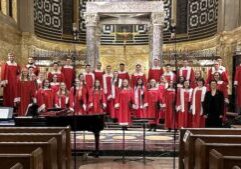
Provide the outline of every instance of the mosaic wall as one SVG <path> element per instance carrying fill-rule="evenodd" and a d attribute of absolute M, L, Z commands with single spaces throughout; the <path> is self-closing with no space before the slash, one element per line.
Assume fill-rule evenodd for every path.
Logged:
<path fill-rule="evenodd" d="M 186 5 L 177 6 L 177 8 L 183 8 L 177 10 L 187 14 L 177 23 L 187 23 L 187 26 L 185 27 L 184 34 L 177 34 L 176 39 L 174 40 L 170 38 L 170 22 L 172 14 L 172 0 L 163 0 L 164 4 L 165 15 L 164 26 L 164 43 L 169 43 L 186 41 L 200 39 L 210 37 L 217 33 L 218 0 L 185 0 Z M 70 36 L 66 37 L 63 33 L 63 0 L 35 0 L 35 32 L 38 36 L 49 39 L 54 40 L 69 42 L 73 42 L 73 38 Z M 139 44 L 141 45 L 148 44 L 148 33 L 147 25 L 130 25 L 130 30 L 128 38 L 124 40 L 123 38 L 121 41 L 120 34 L 121 32 L 118 25 L 109 24 L 101 26 L 101 44 L 117 45 L 120 44 Z M 93 0 L 79 0 L 80 5 L 79 10 L 79 26 L 80 34 L 77 43 L 85 44 L 86 32 L 84 17 L 84 13 L 86 10 L 86 2 Z M 177 31 L 178 32 L 183 32 L 183 31 Z"/>

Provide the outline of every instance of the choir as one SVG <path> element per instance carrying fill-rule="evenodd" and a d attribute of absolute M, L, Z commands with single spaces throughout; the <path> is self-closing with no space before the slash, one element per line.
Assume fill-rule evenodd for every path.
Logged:
<path fill-rule="evenodd" d="M 1 85 L 3 88 L 4 106 L 12 107 L 16 107 L 18 116 L 26 116 L 28 107 L 33 104 L 37 104 L 39 113 L 45 112 L 49 109 L 54 108 L 65 108 L 78 115 L 91 114 L 105 114 L 116 121 L 121 125 L 130 125 L 132 122 L 132 118 L 146 118 L 149 120 L 150 130 L 155 131 L 160 119 L 165 120 L 165 128 L 169 130 L 185 127 L 194 127 L 199 128 L 207 126 L 214 126 L 210 124 L 214 121 L 213 117 L 221 118 L 222 121 L 226 120 L 226 114 L 228 101 L 228 74 L 226 68 L 221 65 L 222 61 L 220 58 L 216 60 L 214 66 L 210 68 L 206 81 L 203 79 L 201 71 L 196 71 L 188 65 L 188 60 L 183 60 L 183 65 L 177 72 L 173 72 L 170 64 L 160 67 L 158 58 L 153 61 L 153 66 L 149 69 L 147 77 L 142 70 L 142 65 L 137 63 L 135 71 L 131 76 L 125 69 L 125 64 L 121 63 L 118 71 L 112 71 L 112 67 L 109 64 L 104 71 L 100 68 L 103 66 L 99 62 L 96 68 L 92 71 L 91 65 L 85 65 L 85 71 L 77 76 L 70 58 L 67 59 L 65 65 L 61 67 L 58 62 L 54 62 L 52 71 L 46 75 L 36 66 L 31 56 L 27 65 L 21 69 L 19 65 L 15 62 L 13 53 L 9 53 L 7 62 L 2 67 Z M 234 83 L 237 93 L 237 106 L 241 109 L 241 74 L 241 64 L 236 68 L 236 74 Z M 211 103 L 216 103 L 216 98 L 220 100 L 217 102 L 225 106 L 219 106 L 218 113 L 221 116 L 212 116 L 208 109 L 212 109 Z M 214 90 L 215 86 L 218 89 Z M 217 90 L 219 92 L 212 92 Z"/>

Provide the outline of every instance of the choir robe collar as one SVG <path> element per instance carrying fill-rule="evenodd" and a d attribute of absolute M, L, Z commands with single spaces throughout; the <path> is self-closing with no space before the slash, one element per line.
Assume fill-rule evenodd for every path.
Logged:
<path fill-rule="evenodd" d="M 14 60 L 14 62 L 7 61 L 6 64 L 10 66 L 17 66 L 17 64 Z"/>

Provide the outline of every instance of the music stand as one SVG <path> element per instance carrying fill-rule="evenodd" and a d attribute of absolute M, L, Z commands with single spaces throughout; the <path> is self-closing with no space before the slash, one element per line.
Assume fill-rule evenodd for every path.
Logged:
<path fill-rule="evenodd" d="M 134 120 L 134 121 L 142 124 L 143 130 L 143 146 L 142 153 L 142 157 L 137 159 L 133 159 L 133 161 L 137 161 L 142 160 L 145 165 L 146 163 L 146 161 L 155 161 L 151 159 L 147 159 L 146 156 L 146 130 L 147 126 L 146 128 L 148 122 L 151 120 L 154 120 L 154 118 L 141 118 L 139 119 Z"/>

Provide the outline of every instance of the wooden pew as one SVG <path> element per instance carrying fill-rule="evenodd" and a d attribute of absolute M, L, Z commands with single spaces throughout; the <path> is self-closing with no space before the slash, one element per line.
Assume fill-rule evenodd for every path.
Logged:
<path fill-rule="evenodd" d="M 61 132 L 57 133 L 0 133 L 0 142 L 44 142 L 52 138 L 55 138 L 57 142 L 57 151 L 56 155 L 57 159 L 58 168 L 63 169 L 67 168 L 66 167 L 66 162 L 67 158 L 66 153 L 64 150 L 63 146 L 65 146 L 65 143 L 62 142 L 62 136 Z"/>
<path fill-rule="evenodd" d="M 41 148 L 38 148 L 33 151 L 29 153 L 23 154 L 0 154 L 0 161 L 1 169 L 8 169 L 14 164 L 18 162 L 20 162 L 23 166 L 24 169 L 44 169 L 43 164 L 43 152 Z"/>
<path fill-rule="evenodd" d="M 62 135 L 63 143 L 66 143 L 65 149 L 66 153 L 66 157 L 67 157 L 65 161 L 66 165 L 66 168 L 69 169 L 71 168 L 72 157 L 71 154 L 71 136 L 70 134 L 71 130 L 70 126 L 66 126 L 68 127 L 0 127 L 0 133 L 54 133 L 63 132 L 63 137 Z"/>
<path fill-rule="evenodd" d="M 17 163 L 10 168 L 11 169 L 23 169 L 23 165 L 21 163 Z"/>
<path fill-rule="evenodd" d="M 232 139 L 225 141 L 227 142 L 223 141 L 221 144 L 218 139 L 218 142 L 210 142 L 206 141 L 206 142 L 201 139 L 197 139 L 195 142 L 195 169 L 208 169 L 209 165 L 209 152 L 213 149 L 214 149 L 225 155 L 230 156 L 234 155 L 235 156 L 241 156 L 241 144 L 231 144 L 233 143 Z"/>
<path fill-rule="evenodd" d="M 183 159 L 187 152 L 185 152 L 185 142 L 189 136 L 189 135 L 193 135 L 197 134 L 202 135 L 202 134 L 209 135 L 241 135 L 241 129 L 226 129 L 208 128 L 209 129 L 205 128 L 196 129 L 190 128 L 192 129 L 186 128 L 188 129 L 182 129 L 180 130 L 179 141 L 179 168 L 182 169 L 183 169 L 190 169 L 186 167 L 186 168 L 184 166 Z M 194 142 L 193 144 L 193 149 L 194 147 Z"/>
<path fill-rule="evenodd" d="M 38 148 L 40 148 L 42 149 L 43 157 L 43 163 L 44 169 L 58 169 L 57 162 L 57 157 L 56 159 L 57 153 L 57 143 L 55 138 L 52 138 L 45 142 L 0 142 L 0 154 L 27 154 Z"/>
<path fill-rule="evenodd" d="M 218 151 L 213 149 L 213 150 L 210 151 L 209 156 L 209 169 L 240 169 L 241 165 L 241 156 L 228 156 L 224 155 Z"/>

